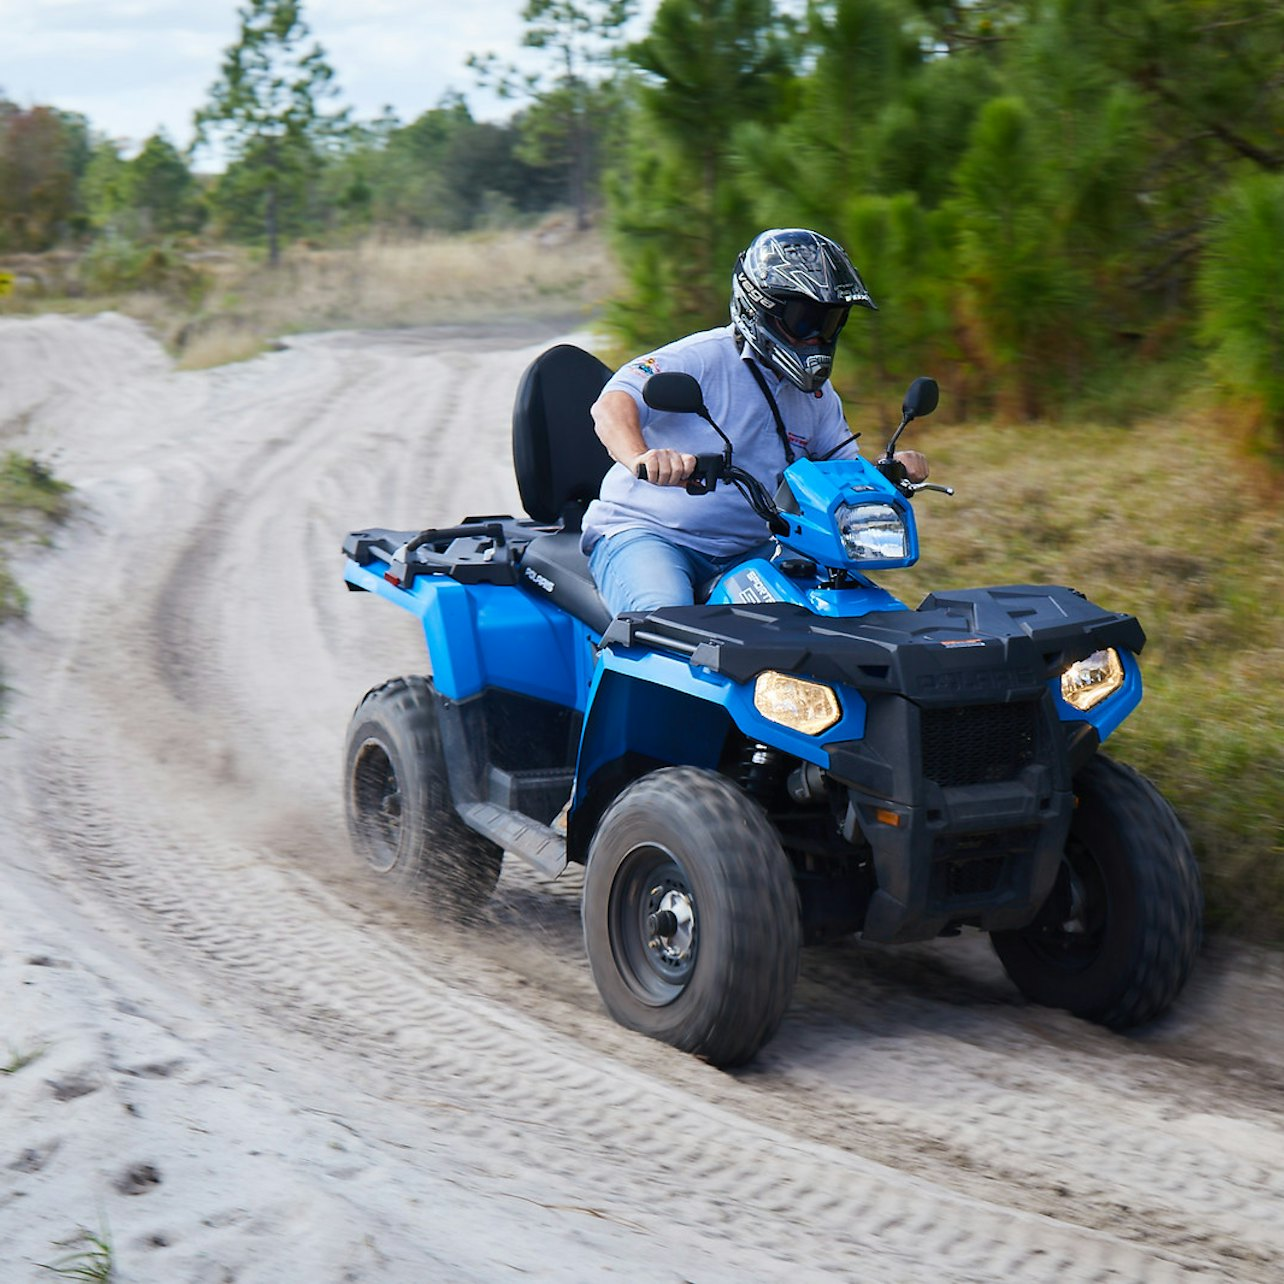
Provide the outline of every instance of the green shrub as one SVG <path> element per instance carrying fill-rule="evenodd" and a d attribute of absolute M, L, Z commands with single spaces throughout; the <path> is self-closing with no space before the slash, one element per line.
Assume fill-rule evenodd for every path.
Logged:
<path fill-rule="evenodd" d="M 39 536 L 51 525 L 65 520 L 70 510 L 69 486 L 56 478 L 46 466 L 35 460 L 10 452 L 0 462 L 0 537 L 10 549 L 14 540 Z M 0 563 L 0 622 L 21 615 L 25 607 L 25 597 L 5 566 Z"/>
<path fill-rule="evenodd" d="M 1202 304 L 1201 333 L 1211 350 L 1211 363 L 1218 378 L 1237 396 L 1258 403 L 1275 449 L 1284 451 L 1284 253 L 1284 176 L 1256 174 L 1233 185 L 1222 199 L 1202 262 L 1197 285 Z"/>
<path fill-rule="evenodd" d="M 146 242 L 109 232 L 99 237 L 84 254 L 79 269 L 82 286 L 89 294 L 104 295 L 141 291 L 161 294 L 196 305 L 211 286 L 208 274 L 190 263 L 175 243 L 168 241 Z"/>

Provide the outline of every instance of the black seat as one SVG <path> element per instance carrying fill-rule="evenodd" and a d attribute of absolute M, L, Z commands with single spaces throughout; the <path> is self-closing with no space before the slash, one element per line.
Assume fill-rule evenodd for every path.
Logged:
<path fill-rule="evenodd" d="M 562 608 L 601 634 L 614 618 L 599 593 L 589 570 L 587 557 L 580 551 L 580 532 L 564 530 L 538 536 L 530 542 L 523 554 L 519 581 L 536 596 L 547 596 Z"/>
<path fill-rule="evenodd" d="M 590 409 L 613 372 L 596 357 L 572 345 L 557 345 L 544 353 L 526 370 L 518 389 L 513 413 L 512 444 L 516 477 L 523 506 L 532 519 L 560 529 L 534 538 L 524 552 L 518 581 L 535 596 L 545 596 L 601 633 L 613 618 L 596 589 L 579 544 L 582 518 L 588 503 L 598 496 L 600 482 L 613 462 L 594 430 Z"/>
<path fill-rule="evenodd" d="M 526 371 L 519 386 L 514 407 L 512 437 L 514 465 L 523 506 L 534 520 L 578 531 L 585 507 L 597 496 L 601 480 L 613 461 L 595 433 L 590 410 L 612 373 L 599 359 L 576 347 L 564 344 L 551 348 L 536 359 Z"/>

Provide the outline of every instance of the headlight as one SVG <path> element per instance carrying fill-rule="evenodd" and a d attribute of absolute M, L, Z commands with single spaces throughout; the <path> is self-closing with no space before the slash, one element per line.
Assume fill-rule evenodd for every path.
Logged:
<path fill-rule="evenodd" d="M 754 692 L 754 706 L 765 719 L 809 735 L 816 735 L 837 723 L 841 716 L 841 707 L 835 693 L 830 687 L 776 671 L 767 670 L 757 676 Z"/>
<path fill-rule="evenodd" d="M 1106 648 L 1068 666 L 1061 674 L 1061 693 L 1064 700 L 1080 711 L 1086 711 L 1117 691 L 1124 683 L 1124 670 L 1118 653 L 1112 648 Z"/>
<path fill-rule="evenodd" d="M 881 503 L 842 505 L 836 511 L 835 518 L 843 548 L 848 557 L 854 561 L 888 561 L 906 559 L 909 554 L 908 532 L 903 515 L 892 505 Z"/>

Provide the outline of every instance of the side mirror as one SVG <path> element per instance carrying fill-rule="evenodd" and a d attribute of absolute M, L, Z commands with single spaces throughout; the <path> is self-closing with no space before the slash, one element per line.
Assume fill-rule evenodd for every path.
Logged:
<path fill-rule="evenodd" d="M 643 386 L 643 398 L 648 406 L 658 410 L 677 413 L 695 413 L 707 417 L 701 386 L 695 377 L 685 372 L 672 371 L 653 374 Z"/>
<path fill-rule="evenodd" d="M 937 382 L 929 377 L 918 377 L 909 386 L 903 404 L 903 414 L 905 422 L 931 414 L 937 407 L 939 400 L 939 388 Z"/>

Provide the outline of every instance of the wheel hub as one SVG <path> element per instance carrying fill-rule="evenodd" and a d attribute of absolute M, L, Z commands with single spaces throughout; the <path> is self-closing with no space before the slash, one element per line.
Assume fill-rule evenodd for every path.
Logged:
<path fill-rule="evenodd" d="M 607 907 L 611 944 L 620 976 L 640 1001 L 652 1006 L 665 1006 L 683 994 L 695 970 L 700 947 L 699 908 L 685 872 L 669 849 L 643 842 L 626 854 L 614 879 Z"/>
<path fill-rule="evenodd" d="M 647 919 L 649 948 L 660 953 L 668 964 L 680 964 L 689 959 L 694 936 L 695 914 L 691 897 L 684 891 L 670 889 L 662 895 L 657 908 Z M 652 898 L 663 891 L 660 886 L 650 890 Z"/>

